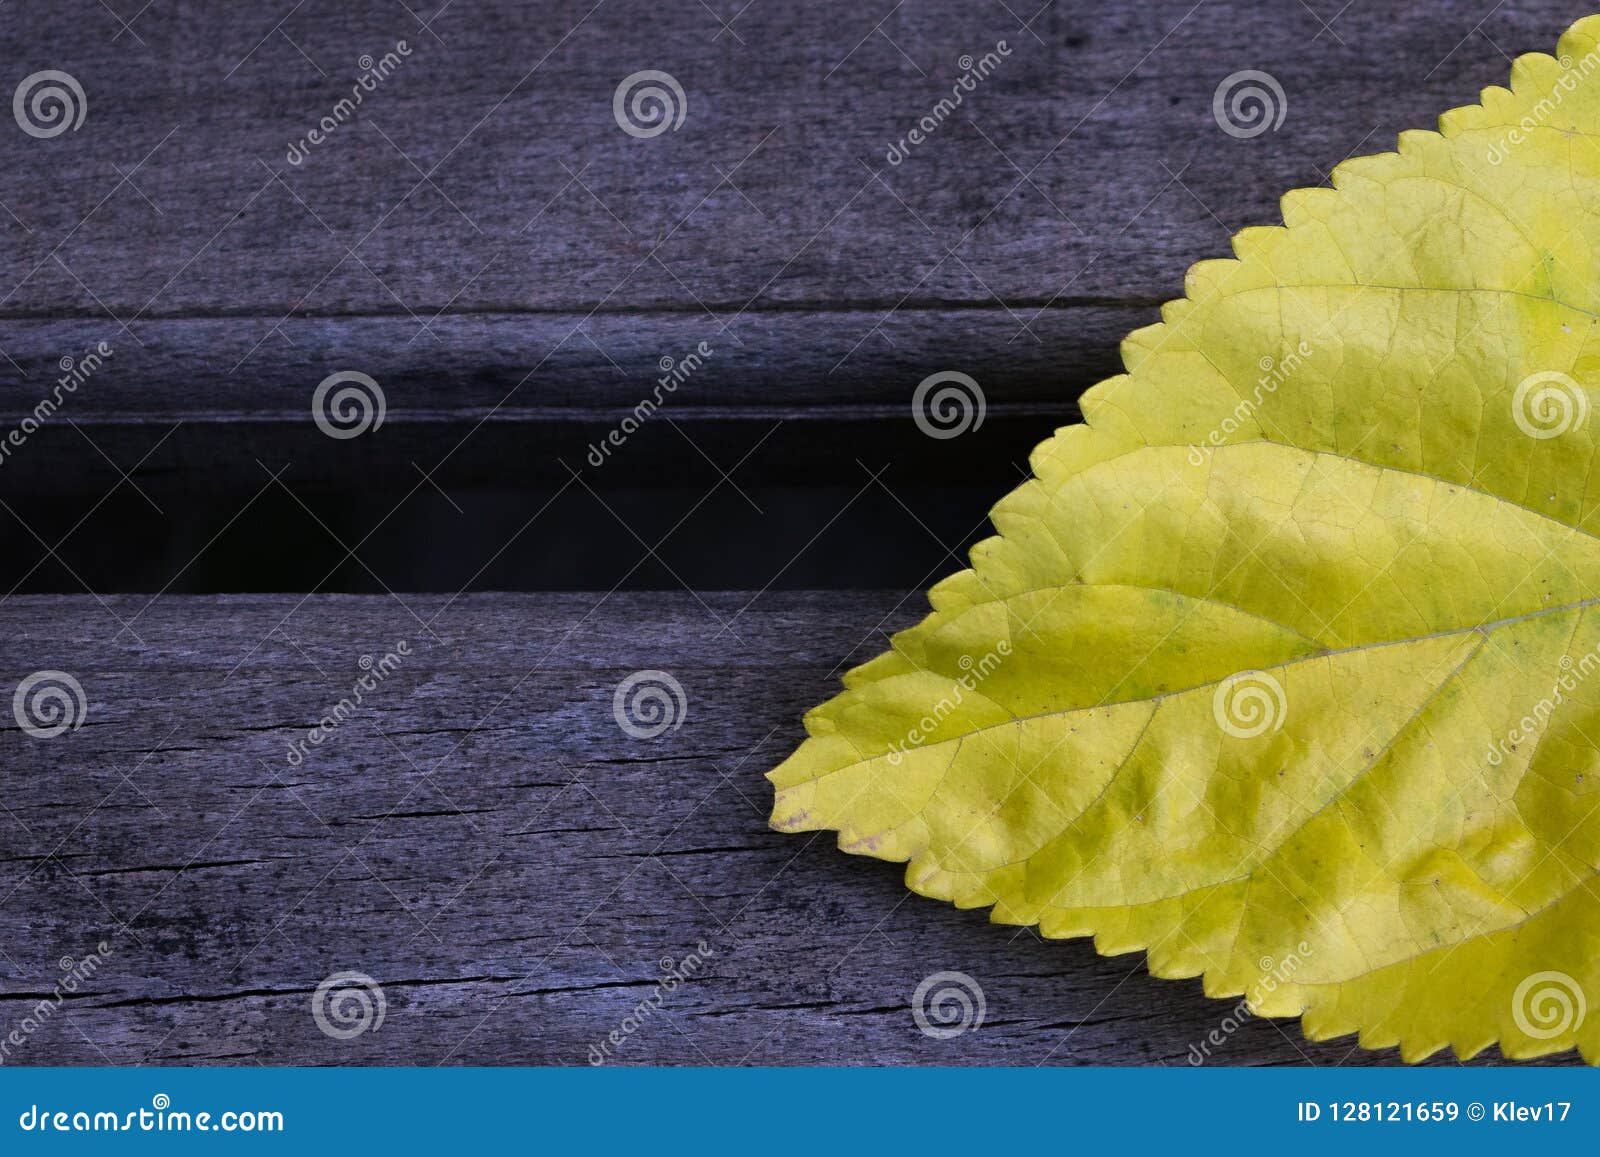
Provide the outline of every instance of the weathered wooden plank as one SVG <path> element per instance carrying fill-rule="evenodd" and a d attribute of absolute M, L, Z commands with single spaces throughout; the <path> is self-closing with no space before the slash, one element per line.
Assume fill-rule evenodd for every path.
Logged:
<path fill-rule="evenodd" d="M 121 316 L 136 333 L 149 318 L 344 313 L 414 313 L 662 307 L 727 311 L 812 304 L 975 303 L 1033 308 L 1061 297 L 1142 301 L 1174 295 L 1188 263 L 1223 251 L 1229 230 L 1274 219 L 1278 193 L 1314 183 L 1351 151 L 1376 151 L 1507 76 L 1504 54 L 1549 49 L 1580 8 L 1548 0 L 1479 10 L 1419 0 L 1380 7 L 1171 0 L 1143 4 L 859 3 L 659 5 L 652 0 L 563 0 L 408 6 L 378 0 L 285 12 L 219 2 L 83 12 L 46 0 L 17 0 L 0 29 L 5 59 L 79 77 L 89 106 L 80 129 L 46 140 L 0 133 L 0 294 L 6 316 Z M 1212 95 L 1225 76 L 1249 68 L 1272 73 L 1289 102 L 1282 128 L 1247 141 L 1226 136 L 1212 119 Z M 681 128 L 647 140 L 625 134 L 612 115 L 618 82 L 644 68 L 670 72 L 687 94 Z M 980 58 L 1004 40 L 1010 52 L 899 166 L 886 153 L 952 92 L 964 57 Z M 411 50 L 300 165 L 287 152 L 352 92 L 363 56 L 380 58 L 403 39 Z"/>
<path fill-rule="evenodd" d="M 875 650 L 883 630 L 910 622 L 921 602 L 880 594 L 410 597 L 16 598 L 0 605 L 10 681 L 38 668 L 71 672 L 89 704 L 82 728 L 48 740 L 0 729 L 7 789 L 0 826 L 0 1029 L 19 1025 L 60 979 L 61 963 L 110 946 L 100 970 L 5 1058 L 5 1062 L 583 1063 L 657 991 L 666 958 L 678 964 L 705 942 L 704 967 L 611 1049 L 615 1063 L 1187 1063 L 1189 1048 L 1223 1025 L 1231 1005 L 1202 998 L 1197 984 L 1150 980 L 1139 957 L 1098 958 L 1085 942 L 1053 943 L 908 894 L 897 867 L 839 854 L 828 840 L 768 832 L 764 772 L 797 738 L 800 711 L 832 690 L 837 665 Z M 1247 1021 L 1213 1050 L 1218 1063 L 1386 1063 L 1395 1057 L 1354 1050 L 1352 1040 L 1307 1044 L 1294 1024 Z M 917 984 L 940 969 L 968 973 L 984 990 L 985 1024 L 947 1041 L 922 1035 L 908 1010 Z M 681 726 L 648 740 L 625 735 L 612 714 L 617 683 L 639 669 L 668 669 L 686 694 Z M 323 1035 L 310 1010 L 318 984 L 347 969 L 379 981 L 387 1004 L 381 1029 L 341 1041 Z M 287 751 L 351 689 L 363 655 L 381 658 L 405 639 L 412 650 L 337 729 L 296 764 Z"/>
<path fill-rule="evenodd" d="M 0 393 L 0 421 L 18 422 L 63 377 L 76 382 L 63 397 L 59 415 L 82 423 L 182 417 L 207 421 L 269 420 L 310 425 L 313 388 L 331 372 L 357 368 L 380 383 L 390 415 L 407 421 L 494 419 L 535 423 L 586 420 L 615 422 L 648 397 L 676 412 L 796 411 L 801 408 L 909 413 L 912 393 L 921 379 L 937 370 L 962 370 L 977 378 L 990 405 L 1069 408 L 1084 386 L 1119 371 L 1118 342 L 1129 331 L 1157 320 L 1156 302 L 1022 308 L 1011 312 L 997 308 L 862 310 L 816 308 L 714 316 L 698 312 L 445 315 L 422 326 L 407 317 L 270 318 L 261 316 L 153 321 L 136 326 L 137 342 L 111 322 L 81 318 L 0 322 L 0 345 L 11 360 L 12 386 Z M 62 369 L 63 357 L 89 369 Z"/>
<path fill-rule="evenodd" d="M 1383 12 L 1213 0 L 1113 8 L 1056 0 L 1035 10 L 923 0 L 868 11 L 842 0 L 803 5 L 696 6 L 666 14 L 645 0 L 405 8 L 384 0 L 280 13 L 218 3 L 79 16 L 44 0 L 17 0 L 0 30 L 8 58 L 78 76 L 89 106 L 81 128 L 49 139 L 0 133 L 0 425 L 9 430 L 48 396 L 60 363 L 106 340 L 116 353 L 0 473 L 26 522 L 71 525 L 161 439 L 139 482 L 211 498 L 197 522 L 212 533 L 252 495 L 261 463 L 289 464 L 303 487 L 379 493 L 385 509 L 443 460 L 456 487 L 510 487 L 541 497 L 653 388 L 658 363 L 709 342 L 716 354 L 670 396 L 668 412 L 717 463 L 736 462 L 778 418 L 819 424 L 783 430 L 742 468 L 749 487 L 834 484 L 860 461 L 894 461 L 908 484 L 965 483 L 1003 492 L 1033 441 L 1074 415 L 1075 396 L 1117 368 L 1116 341 L 1178 292 L 1188 262 L 1223 252 L 1230 229 L 1274 219 L 1278 191 L 1317 181 L 1347 152 L 1377 149 L 1506 73 L 1500 50 L 1548 49 L 1574 10 L 1548 1 L 1468 15 L 1418 1 Z M 970 372 L 984 388 L 992 424 L 953 454 L 920 438 L 906 420 L 915 383 L 946 368 Z M 385 388 L 390 424 L 355 444 L 331 444 L 309 425 L 309 393 L 330 371 L 368 372 Z M 641 141 L 616 126 L 610 97 L 623 76 L 642 68 L 667 69 L 686 86 L 690 111 L 680 131 Z M 1222 134 L 1210 112 L 1215 84 L 1241 67 L 1272 71 L 1290 102 L 1282 128 L 1248 141 Z M 298 166 L 283 152 L 350 90 L 358 59 L 406 39 L 413 52 Z M 883 155 L 949 89 L 960 58 L 1004 41 L 1012 53 L 898 166 Z M 603 489 L 677 473 L 677 435 L 641 436 L 591 481 Z"/>

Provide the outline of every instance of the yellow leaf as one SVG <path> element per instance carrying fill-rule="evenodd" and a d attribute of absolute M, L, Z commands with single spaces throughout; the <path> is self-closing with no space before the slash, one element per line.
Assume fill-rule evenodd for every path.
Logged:
<path fill-rule="evenodd" d="M 845 679 L 846 691 L 806 716 L 808 740 L 774 772 L 776 828 L 836 830 L 843 850 L 906 862 L 910 888 L 1057 937 L 1092 935 L 1104 954 L 1144 950 L 1156 976 L 1203 976 L 1210 996 L 1243 997 L 1261 1015 L 1300 1015 L 1311 1038 L 1349 1034 L 1415 1061 L 1447 1045 L 1467 1057 L 1495 1042 L 1514 1059 L 1571 1048 L 1600 1061 L 1600 904 L 1600 437 L 1590 413 L 1600 362 L 1600 16 L 1568 30 L 1557 55 L 1518 58 L 1510 84 L 1441 117 L 1440 133 L 1403 133 L 1397 152 L 1346 161 L 1328 189 L 1296 190 L 1283 199 L 1284 227 L 1246 229 L 1233 240 L 1236 258 L 1196 264 L 1162 321 L 1125 340 L 1125 372 L 1083 396 L 1084 424 L 1060 430 L 1033 453 L 1034 476 L 994 508 L 998 534 L 972 550 L 972 567 L 932 589 L 933 614 Z"/>

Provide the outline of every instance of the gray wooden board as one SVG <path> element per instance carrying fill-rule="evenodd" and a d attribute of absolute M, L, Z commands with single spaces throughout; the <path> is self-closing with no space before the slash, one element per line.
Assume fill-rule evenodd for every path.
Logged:
<path fill-rule="evenodd" d="M 548 436 L 561 423 L 629 409 L 649 387 L 659 361 L 710 340 L 718 355 L 672 402 L 715 411 L 905 407 L 914 384 L 933 370 L 964 369 L 979 378 L 993 407 L 1038 406 L 1067 421 L 1078 393 L 1116 368 L 1116 340 L 1177 294 L 1190 262 L 1226 253 L 1231 230 L 1275 220 L 1279 193 L 1323 180 L 1347 154 L 1377 151 L 1508 76 L 1507 54 L 1548 49 L 1583 5 L 1545 1 L 1493 6 L 1432 0 L 1383 5 L 1171 0 L 1132 5 L 1036 0 L 662 4 L 655 0 L 477 0 L 470 4 L 103 5 L 93 0 L 13 0 L 0 23 L 0 55 L 16 74 L 59 68 L 81 79 L 88 107 L 80 129 L 49 139 L 0 132 L 0 350 L 0 412 L 9 424 L 36 404 L 59 361 L 105 338 L 117 350 L 110 368 L 71 398 L 66 413 L 99 440 L 107 422 L 193 420 L 172 442 L 194 463 L 213 432 L 253 456 L 327 474 L 361 469 L 326 446 L 316 462 L 297 444 L 312 386 L 333 369 L 366 369 L 385 385 L 396 425 L 494 419 L 540 430 L 539 459 L 558 442 L 581 452 L 588 430 Z M 687 111 L 680 130 L 638 140 L 617 127 L 612 96 L 625 76 L 647 68 L 669 71 L 684 87 Z M 1288 101 L 1280 128 L 1243 141 L 1222 133 L 1211 98 L 1223 77 L 1248 68 L 1272 73 Z M 412 53 L 299 165 L 286 151 L 350 94 L 363 55 L 380 57 L 404 39 Z M 963 55 L 981 57 L 1005 40 L 1010 53 L 900 165 L 885 153 L 952 91 Z M 8 485 L 63 489 L 104 461 L 76 437 L 51 450 L 57 469 L 7 470 Z M 480 468 L 515 466 L 519 454 L 489 440 Z M 441 425 L 424 466 L 456 441 Z M 1007 480 L 1015 455 L 983 457 Z"/>
<path fill-rule="evenodd" d="M 232 316 L 263 335 L 280 313 L 566 310 L 912 301 L 983 303 L 1170 296 L 1188 262 L 1221 251 L 1228 230 L 1271 218 L 1282 190 L 1317 182 L 1350 151 L 1391 148 L 1398 129 L 1433 126 L 1439 112 L 1507 79 L 1506 53 L 1549 50 L 1583 5 L 1544 2 L 1491 6 L 1435 1 L 1337 7 L 1230 0 L 1137 3 L 946 1 L 666 4 L 651 0 L 482 0 L 462 8 L 377 2 L 296 7 L 221 3 L 146 6 L 128 30 L 92 0 L 15 0 L 0 27 L 0 46 L 19 80 L 27 68 L 60 68 L 82 79 L 89 106 L 82 128 L 46 141 L 0 133 L 6 259 L 8 315 L 101 317 Z M 1285 90 L 1288 111 L 1278 131 L 1240 142 L 1212 120 L 1212 94 L 1223 77 L 1243 68 L 1269 71 Z M 629 137 L 613 119 L 613 91 L 633 70 L 666 70 L 687 94 L 682 128 L 651 139 Z M 286 149 L 349 95 L 362 55 L 379 56 L 403 38 L 414 51 L 300 166 L 287 162 Z M 898 167 L 884 153 L 952 90 L 962 56 L 980 57 L 1005 40 L 1012 54 Z"/>
<path fill-rule="evenodd" d="M 81 681 L 88 704 L 83 727 L 48 740 L 0 729 L 6 787 L 0 829 L 0 1030 L 20 1025 L 59 980 L 62 959 L 81 960 L 103 939 L 111 950 L 100 970 L 6 1058 L 6 1063 L 582 1063 L 617 1030 L 614 1063 L 1182 1064 L 1216 1030 L 1213 1064 L 1375 1064 L 1396 1060 L 1345 1041 L 1306 1043 L 1294 1021 L 1229 1020 L 1236 1002 L 1205 999 L 1197 981 L 1156 981 L 1139 954 L 1103 959 L 1085 941 L 1051 942 L 907 892 L 900 866 L 843 854 L 827 836 L 769 832 L 767 770 L 796 743 L 803 709 L 833 692 L 841 663 L 863 660 L 923 608 L 916 594 L 679 594 L 350 597 L 13 597 L 0 606 L 8 672 L 61 669 Z M 681 726 L 648 740 L 625 735 L 612 713 L 618 681 L 648 668 L 669 670 L 686 694 Z M 932 972 L 969 974 L 985 995 L 982 1027 L 943 1041 L 922 1034 L 911 1015 L 913 990 Z M 383 987 L 383 1025 L 346 1041 L 322 1034 L 311 1011 L 317 985 L 338 971 L 361 971 Z M 403 639 L 412 652 L 299 767 L 287 762 L 288 746 L 347 695 L 364 656 L 380 658 Z M 706 966 L 654 1005 L 664 961 L 682 962 L 704 942 Z"/>

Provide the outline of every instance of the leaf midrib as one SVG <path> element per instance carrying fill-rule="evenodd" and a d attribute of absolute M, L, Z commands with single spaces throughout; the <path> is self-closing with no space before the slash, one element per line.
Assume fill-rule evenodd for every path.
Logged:
<path fill-rule="evenodd" d="M 1600 597 L 1584 599 L 1488 622 L 1389 640 L 1357 644 L 1340 648 L 1325 648 L 1316 652 L 1253 669 L 1263 671 L 1279 670 L 1302 663 L 1385 648 L 1479 633 L 1487 640 L 1492 633 L 1508 625 L 1600 605 Z M 1116 700 L 1103 699 L 1093 705 L 1069 707 L 1013 716 L 1003 722 L 979 727 L 945 739 L 917 745 L 916 750 L 932 750 L 979 734 L 1036 720 L 1097 711 L 1126 704 L 1144 703 L 1155 704 L 1176 696 L 1219 685 L 1241 672 L 1235 672 L 1217 679 L 1208 680 L 1142 697 Z M 804 782 L 813 782 L 853 767 L 887 757 L 891 753 L 885 752 L 822 773 Z M 949 679 L 953 676 L 918 663 L 912 656 L 897 650 L 916 669 L 940 679 Z M 1206 597 L 1182 595 L 1197 602 L 1210 602 L 1227 607 L 1231 605 Z M 1103 584 L 1110 588 L 1124 584 Z"/>

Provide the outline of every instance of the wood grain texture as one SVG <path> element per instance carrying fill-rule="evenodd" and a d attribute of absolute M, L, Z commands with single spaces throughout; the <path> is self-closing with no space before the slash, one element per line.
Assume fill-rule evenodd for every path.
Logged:
<path fill-rule="evenodd" d="M 908 893 L 899 866 L 843 855 L 826 839 L 769 832 L 764 771 L 797 741 L 801 711 L 834 690 L 839 662 L 863 659 L 922 605 L 890 595 L 636 595 L 433 597 L 16 598 L 0 605 L 9 668 L 68 670 L 83 683 L 89 706 L 83 727 L 50 740 L 0 729 L 0 758 L 10 784 L 0 821 L 0 1026 L 10 1031 L 56 983 L 62 958 L 80 960 L 103 939 L 113 950 L 101 970 L 7 1058 L 7 1063 L 581 1063 L 657 991 L 663 965 L 707 946 L 706 966 L 611 1050 L 613 1063 L 1182 1064 L 1214 1028 L 1224 1034 L 1214 1064 L 1392 1063 L 1345 1040 L 1308 1044 L 1294 1023 L 1250 1020 L 1226 1032 L 1231 1003 L 1204 999 L 1196 982 L 1153 981 L 1138 955 L 1102 959 L 1085 941 L 1051 942 Z M 668 669 L 686 692 L 682 725 L 648 741 L 623 734 L 612 713 L 617 682 L 639 669 Z M 938 970 L 961 970 L 983 987 L 983 1026 L 946 1041 L 923 1035 L 909 1011 L 917 984 Z M 310 1011 L 317 984 L 350 969 L 381 983 L 387 1006 L 382 1028 L 342 1042 L 322 1035 Z M 413 652 L 299 767 L 286 762 L 288 747 L 348 692 L 363 655 L 381 657 L 404 638 Z"/>
<path fill-rule="evenodd" d="M 1125 7 L 1060 0 L 1033 5 L 955 0 L 660 5 L 651 0 L 480 0 L 469 6 L 153 4 L 122 16 L 91 0 L 14 0 L 0 26 L 0 50 L 17 68 L 60 68 L 83 80 L 89 108 L 81 129 L 47 140 L 0 132 L 0 347 L 16 362 L 0 401 L 7 415 L 31 409 L 55 362 L 104 337 L 117 348 L 114 370 L 74 399 L 75 418 L 247 415 L 303 423 L 309 389 L 333 368 L 365 368 L 391 388 L 393 412 L 424 420 L 482 414 L 549 423 L 571 409 L 627 409 L 654 377 L 657 360 L 709 339 L 720 358 L 676 400 L 687 406 L 903 405 L 916 381 L 936 369 L 969 368 L 999 406 L 1046 401 L 1065 412 L 1082 389 L 1113 370 L 1119 334 L 1152 320 L 1194 260 L 1224 254 L 1232 230 L 1275 220 L 1279 193 L 1323 180 L 1344 156 L 1380 149 L 1507 76 L 1506 53 L 1548 49 L 1582 6 L 1545 0 L 1490 9 L 1431 0 L 1338 9 L 1245 0 L 1164 0 Z M 1281 129 L 1246 141 L 1225 136 L 1211 115 L 1218 82 L 1242 68 L 1270 71 L 1289 102 Z M 625 135 L 612 116 L 614 89 L 641 68 L 669 71 L 687 92 L 682 129 L 648 140 Z M 412 53 L 299 165 L 286 152 L 351 92 L 363 55 L 380 56 L 404 39 Z M 963 56 L 981 56 L 1005 41 L 1011 53 L 901 165 L 885 156 L 951 90 Z"/>
<path fill-rule="evenodd" d="M 1222 249 L 1228 231 L 1269 218 L 1283 189 L 1315 182 L 1352 150 L 1389 148 L 1399 128 L 1432 127 L 1439 112 L 1506 78 L 1505 52 L 1548 50 L 1578 8 L 1546 1 L 1499 12 L 1429 0 L 1322 13 L 1301 4 L 1170 0 L 1132 6 L 921 2 L 661 6 L 648 0 L 494 0 L 443 10 L 373 2 L 334 6 L 152 5 L 125 32 L 97 5 L 17 0 L 0 34 L 6 56 L 83 77 L 90 109 L 82 129 L 43 143 L 9 132 L 0 147 L 13 212 L 6 278 L 40 268 L 2 302 L 9 314 L 154 317 L 264 314 L 250 328 L 265 334 L 279 311 L 389 314 L 664 307 L 681 310 L 901 301 L 1041 304 L 1056 298 L 1168 297 L 1188 263 Z M 1251 67 L 1273 73 L 1290 101 L 1282 129 L 1251 142 L 1224 137 L 1212 119 L 1212 92 L 1226 74 Z M 613 118 L 613 90 L 638 69 L 662 69 L 679 80 L 688 102 L 681 130 L 643 141 L 624 134 Z M 981 56 L 1003 40 L 1012 53 L 902 165 L 889 165 L 885 151 L 951 90 L 962 56 Z M 299 166 L 285 152 L 352 90 L 361 56 L 380 56 L 405 39 L 413 53 Z M 128 187 L 117 178 L 149 154 Z M 95 208 L 64 248 L 55 243 Z"/>

